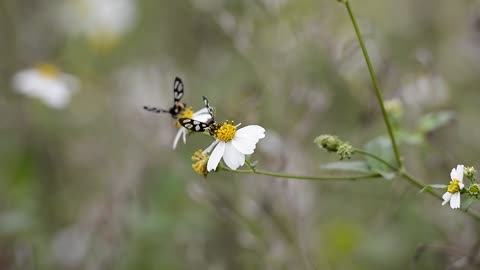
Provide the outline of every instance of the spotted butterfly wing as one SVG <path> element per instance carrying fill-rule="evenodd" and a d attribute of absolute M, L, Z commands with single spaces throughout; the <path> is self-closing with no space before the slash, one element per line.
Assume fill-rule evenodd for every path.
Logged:
<path fill-rule="evenodd" d="M 176 77 L 174 81 L 174 106 L 177 106 L 180 101 L 184 95 L 184 85 L 182 80 L 178 77 Z"/>
<path fill-rule="evenodd" d="M 214 113 L 215 115 L 214 109 L 210 104 L 208 100 L 204 95 L 203 98 L 203 99 L 205 106 L 207 109 L 210 115 L 212 120 L 214 121 Z"/>
<path fill-rule="evenodd" d="M 180 102 L 180 101 L 184 95 L 184 85 L 182 80 L 178 77 L 176 77 L 174 81 L 174 90 L 173 88 L 174 96 L 174 103 L 172 107 L 168 110 L 167 110 L 161 108 L 150 106 L 144 106 L 143 108 L 146 110 L 150 112 L 157 113 L 169 113 L 173 118 L 177 118 L 178 114 L 180 114 L 180 112 L 184 110 L 185 106 L 186 105 Z"/>
<path fill-rule="evenodd" d="M 202 132 L 206 131 L 209 126 L 207 123 L 200 122 L 200 121 L 188 118 L 180 118 L 178 121 L 180 124 L 188 130 L 196 132 Z"/>

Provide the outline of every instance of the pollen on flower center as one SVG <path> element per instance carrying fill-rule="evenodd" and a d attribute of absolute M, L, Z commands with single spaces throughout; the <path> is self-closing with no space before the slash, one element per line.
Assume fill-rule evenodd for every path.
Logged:
<path fill-rule="evenodd" d="M 51 64 L 44 63 L 36 66 L 35 69 L 36 70 L 42 75 L 49 78 L 54 78 L 58 77 L 59 71 L 57 67 Z"/>
<path fill-rule="evenodd" d="M 217 139 L 227 142 L 232 140 L 233 139 L 236 132 L 236 126 L 235 126 L 227 121 L 226 121 L 216 130 L 215 135 Z"/>
<path fill-rule="evenodd" d="M 457 179 L 453 179 L 449 184 L 447 190 L 450 193 L 455 193 L 459 191 L 460 189 L 459 182 L 461 182 Z"/>
<path fill-rule="evenodd" d="M 178 116 L 178 119 L 183 118 L 192 118 L 193 116 L 193 111 L 192 107 L 187 107 L 189 108 L 185 108 Z M 181 127 L 180 123 L 177 121 L 176 123 L 177 127 Z"/>

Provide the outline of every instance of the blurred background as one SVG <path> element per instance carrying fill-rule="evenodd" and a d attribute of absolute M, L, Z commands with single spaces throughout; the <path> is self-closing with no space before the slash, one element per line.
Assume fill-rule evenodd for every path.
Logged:
<path fill-rule="evenodd" d="M 180 143 L 174 152 L 171 147 L 177 130 L 170 116 L 145 112 L 144 105 L 168 108 L 173 104 L 173 79 L 178 75 L 186 83 L 184 101 L 196 109 L 203 107 L 201 97 L 205 94 L 216 108 L 218 119 L 261 125 L 267 130 L 253 157 L 264 170 L 312 175 L 341 173 L 323 170 L 322 164 L 338 161 L 336 156 L 315 147 L 313 139 L 323 133 L 336 134 L 359 148 L 386 132 L 367 71 L 345 7 L 333 0 L 208 0 L 176 1 L 154 0 L 0 0 L 0 269 L 307 269 L 479 269 L 479 223 L 415 189 L 402 179 L 334 182 L 297 181 L 252 175 L 235 175 L 225 172 L 211 173 L 206 179 L 191 170 L 191 154 L 211 142 L 206 136 L 189 136 L 187 144 Z M 448 184 L 450 169 L 459 164 L 478 166 L 479 137 L 480 29 L 480 5 L 479 1 L 415 0 L 351 0 L 386 99 L 393 100 L 396 131 L 405 135 L 400 148 L 408 169 L 426 183 Z M 442 124 L 425 127 L 433 112 Z"/>

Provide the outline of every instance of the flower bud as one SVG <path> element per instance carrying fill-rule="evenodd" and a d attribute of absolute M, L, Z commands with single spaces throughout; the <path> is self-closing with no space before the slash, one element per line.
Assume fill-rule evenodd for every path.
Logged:
<path fill-rule="evenodd" d="M 320 148 L 324 148 L 325 149 L 329 152 L 337 152 L 339 147 L 343 142 L 335 136 L 331 135 L 319 135 L 314 141 Z"/>
<path fill-rule="evenodd" d="M 345 158 L 346 158 L 350 159 L 354 151 L 353 147 L 348 143 L 343 143 L 338 148 L 337 153 L 340 157 L 340 160 L 342 160 Z"/>
<path fill-rule="evenodd" d="M 474 197 L 478 198 L 478 197 L 480 194 L 480 186 L 477 184 L 472 184 L 468 189 L 469 194 Z"/>
<path fill-rule="evenodd" d="M 474 179 L 474 175 L 476 172 L 475 168 L 472 166 L 466 166 L 464 169 L 464 176 L 471 180 Z"/>

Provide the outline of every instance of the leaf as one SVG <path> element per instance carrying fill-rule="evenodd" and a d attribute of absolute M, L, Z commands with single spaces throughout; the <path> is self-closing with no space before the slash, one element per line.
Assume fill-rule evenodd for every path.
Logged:
<path fill-rule="evenodd" d="M 440 111 L 442 112 L 432 113 L 428 114 L 420 118 L 418 125 L 418 129 L 422 132 L 427 133 L 425 132 L 430 132 L 443 126 L 444 126 L 450 122 L 454 117 L 454 113 L 451 111 Z"/>
<path fill-rule="evenodd" d="M 423 143 L 424 141 L 424 134 L 421 132 L 411 132 L 404 130 L 399 130 L 395 132 L 396 137 L 399 144 L 403 144 L 403 143 L 411 145 L 419 145 Z"/>
<path fill-rule="evenodd" d="M 369 152 L 378 156 L 384 160 L 392 164 L 396 164 L 395 158 L 389 138 L 384 136 L 380 136 L 375 138 L 368 142 L 365 146 L 365 151 Z M 370 170 L 378 173 L 382 175 L 386 180 L 390 180 L 395 176 L 395 172 L 391 170 L 388 166 L 381 162 L 373 158 L 366 156 L 366 160 Z"/>
<path fill-rule="evenodd" d="M 467 198 L 468 199 L 462 201 L 461 204 L 461 209 L 465 211 L 467 211 L 469 208 L 473 203 L 476 199 L 474 197 L 471 197 Z"/>
<path fill-rule="evenodd" d="M 334 162 L 321 165 L 322 170 L 323 169 L 331 170 L 348 171 L 359 172 L 363 172 L 367 173 L 371 171 L 366 161 L 344 161 L 342 162 Z"/>
<path fill-rule="evenodd" d="M 442 184 L 433 184 L 431 185 L 427 185 L 422 188 L 419 192 L 420 193 L 425 191 L 429 191 L 433 189 L 433 188 L 440 189 L 447 189 L 448 185 Z"/>

